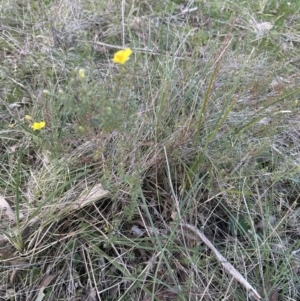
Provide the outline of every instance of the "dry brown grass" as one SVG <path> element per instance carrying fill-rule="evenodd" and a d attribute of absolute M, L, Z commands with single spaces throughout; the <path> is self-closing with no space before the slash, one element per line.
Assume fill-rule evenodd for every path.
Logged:
<path fill-rule="evenodd" d="M 2 257 L 0 268 L 1 300 L 192 300 L 245 300 L 246 291 L 226 273 L 208 248 L 194 235 L 179 227 L 180 222 L 188 223 L 203 231 L 218 250 L 259 292 L 265 300 L 299 300 L 299 264 L 297 254 L 299 234 L 299 170 L 298 37 L 299 4 L 278 1 L 260 2 L 190 1 L 190 6 L 184 7 L 171 1 L 61 1 L 52 2 L 4 1 L 0 2 L 0 56 L 2 63 L 0 70 L 0 162 L 2 171 L 0 179 L 0 204 L 2 211 L 0 226 L 0 250 Z M 114 52 L 125 46 L 132 47 L 133 54 L 129 62 L 121 67 L 111 62 Z M 27 113 L 36 121 L 45 120 L 46 128 L 39 132 L 33 132 L 24 117 Z M 86 77 L 80 80 L 78 73 L 79 68 L 85 68 Z"/>

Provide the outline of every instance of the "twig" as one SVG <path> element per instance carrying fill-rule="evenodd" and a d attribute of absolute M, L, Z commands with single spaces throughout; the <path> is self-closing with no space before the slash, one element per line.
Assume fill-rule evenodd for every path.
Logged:
<path fill-rule="evenodd" d="M 218 67 L 219 62 L 222 58 L 226 52 L 231 43 L 233 39 L 232 37 L 232 33 L 235 23 L 235 18 L 232 18 L 230 23 L 230 27 L 229 32 L 225 37 L 224 44 L 223 48 L 217 53 L 216 59 L 214 63 L 214 67 Z"/>
<path fill-rule="evenodd" d="M 117 49 L 121 50 L 125 48 L 122 46 L 115 45 L 104 43 L 105 42 L 94 41 L 94 44 L 97 45 L 98 45 L 109 48 Z M 132 50 L 137 51 L 145 52 L 149 53 L 149 52 L 153 54 L 161 54 L 161 53 L 151 49 L 143 48 L 132 48 Z"/>
<path fill-rule="evenodd" d="M 138 48 L 134 47 L 136 48 L 130 48 L 134 51 L 137 51 L 141 53 L 149 53 L 152 55 L 166 55 L 175 56 L 173 53 L 169 52 L 161 52 L 154 49 L 142 48 Z M 94 45 L 99 45 L 108 48 L 116 49 L 121 50 L 125 48 L 122 46 L 115 45 L 104 43 L 105 42 L 94 41 Z M 180 56 L 176 56 L 176 59 L 180 59 L 181 60 L 185 59 L 185 57 Z"/>
<path fill-rule="evenodd" d="M 125 0 L 122 0 L 122 45 L 124 49 L 125 47 Z"/>
<path fill-rule="evenodd" d="M 230 274 L 239 282 L 245 287 L 248 293 L 248 295 L 250 295 L 256 300 L 261 300 L 261 297 L 257 292 L 245 278 L 236 270 L 232 264 L 227 261 L 225 257 L 222 256 L 219 252 L 203 233 L 201 232 L 195 227 L 189 224 L 184 223 L 180 223 L 180 227 L 186 228 L 190 230 L 200 238 L 211 250 L 215 255 L 217 259 L 222 265 L 229 274 Z"/>
<path fill-rule="evenodd" d="M 175 15 L 171 16 L 171 19 L 176 19 L 181 16 L 186 14 L 190 14 L 196 11 L 197 9 L 198 11 L 198 7 L 195 7 L 191 8 L 185 8 L 179 13 Z"/>

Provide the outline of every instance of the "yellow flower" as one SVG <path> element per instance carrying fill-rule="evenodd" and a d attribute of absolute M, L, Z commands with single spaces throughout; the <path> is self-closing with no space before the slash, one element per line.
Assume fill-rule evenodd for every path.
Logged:
<path fill-rule="evenodd" d="M 78 73 L 80 78 L 83 79 L 85 78 L 85 69 L 80 69 Z"/>
<path fill-rule="evenodd" d="M 119 64 L 123 64 L 128 61 L 131 54 L 132 54 L 132 50 L 130 48 L 126 48 L 126 49 L 118 51 L 114 54 L 113 62 Z"/>
<path fill-rule="evenodd" d="M 33 118 L 29 115 L 25 115 L 25 117 L 24 117 L 26 121 L 31 121 L 32 119 Z"/>
<path fill-rule="evenodd" d="M 40 130 L 44 128 L 46 124 L 44 121 L 40 121 L 42 122 L 34 122 L 31 127 L 32 129 L 36 131 L 36 130 Z"/>

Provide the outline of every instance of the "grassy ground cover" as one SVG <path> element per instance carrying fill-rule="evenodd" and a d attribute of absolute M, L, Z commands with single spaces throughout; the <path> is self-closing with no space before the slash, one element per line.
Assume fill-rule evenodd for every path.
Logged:
<path fill-rule="evenodd" d="M 191 231 L 182 225 L 190 225 L 205 234 L 215 247 L 246 279 L 259 293 L 263 300 L 299 300 L 300 237 L 298 196 L 300 189 L 299 147 L 300 129 L 299 43 L 300 5 L 297 1 L 151 0 L 67 1 L 1 0 L 0 5 L 0 162 L 1 166 L 0 183 L 0 296 L 1 300 L 143 300 L 245 300 L 253 298 L 223 267 L 211 250 Z M 112 60 L 116 52 L 127 48 L 132 50 L 129 60 L 121 64 Z"/>

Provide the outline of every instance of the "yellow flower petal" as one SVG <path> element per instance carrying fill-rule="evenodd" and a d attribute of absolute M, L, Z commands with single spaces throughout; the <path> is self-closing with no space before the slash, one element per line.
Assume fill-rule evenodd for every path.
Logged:
<path fill-rule="evenodd" d="M 36 130 L 40 130 L 44 128 L 46 124 L 44 121 L 40 121 L 42 122 L 34 122 L 31 127 L 32 129 L 36 131 Z"/>
<path fill-rule="evenodd" d="M 85 69 L 80 69 L 78 73 L 80 78 L 83 79 L 85 78 Z"/>
<path fill-rule="evenodd" d="M 131 54 L 132 54 L 132 50 L 130 48 L 126 48 L 126 49 L 118 51 L 114 54 L 113 62 L 119 64 L 123 64 L 128 61 Z"/>

